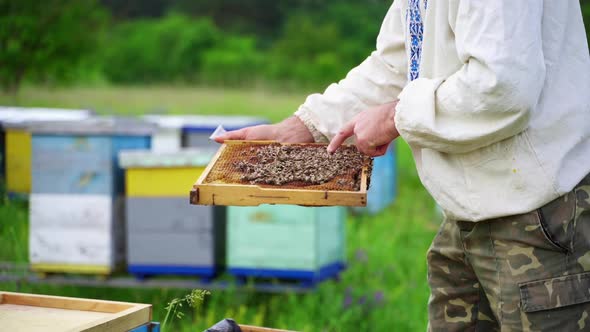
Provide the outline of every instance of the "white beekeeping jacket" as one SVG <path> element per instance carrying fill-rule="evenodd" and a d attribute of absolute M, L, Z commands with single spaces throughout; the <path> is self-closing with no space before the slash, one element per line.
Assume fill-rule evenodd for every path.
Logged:
<path fill-rule="evenodd" d="M 395 120 L 400 134 L 411 146 L 422 182 L 451 219 L 475 221 L 528 212 L 570 191 L 590 170 L 590 58 L 579 1 L 575 0 L 440 0 L 420 1 L 421 19 L 423 23 L 419 78 L 408 80 L 409 60 L 412 56 L 409 7 L 414 0 L 396 0 L 386 15 L 377 42 L 377 48 L 362 64 L 351 70 L 345 79 L 328 87 L 324 93 L 311 95 L 295 114 L 309 127 L 317 141 L 331 139 L 350 118 L 366 108 L 399 99 Z"/>

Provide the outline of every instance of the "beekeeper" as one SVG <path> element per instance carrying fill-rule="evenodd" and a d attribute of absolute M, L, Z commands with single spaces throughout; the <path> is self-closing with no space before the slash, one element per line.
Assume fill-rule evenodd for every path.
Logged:
<path fill-rule="evenodd" d="M 422 183 L 443 209 L 446 217 L 428 252 L 428 279 L 431 289 L 429 304 L 429 331 L 590 331 L 590 59 L 579 0 L 450 0 L 446 1 L 396 0 L 385 17 L 374 52 L 340 82 L 330 85 L 324 93 L 311 95 L 293 116 L 277 124 L 252 127 L 228 133 L 218 139 L 272 139 L 284 142 L 330 142 L 328 150 L 333 151 L 349 137 L 354 137 L 360 151 L 372 157 L 384 154 L 388 145 L 400 135 L 411 147 Z"/>

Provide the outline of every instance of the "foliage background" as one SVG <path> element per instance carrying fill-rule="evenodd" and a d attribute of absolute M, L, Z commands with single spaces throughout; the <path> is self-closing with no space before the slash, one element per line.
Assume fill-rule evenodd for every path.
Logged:
<path fill-rule="evenodd" d="M 354 65 L 363 60 L 373 48 L 380 23 L 392 0 L 214 0 L 0 0 L 0 86 L 10 94 L 0 93 L 0 105 L 35 106 L 93 109 L 101 114 L 137 115 L 151 112 L 248 115 L 263 116 L 277 122 L 292 113 L 308 93 L 340 78 Z M 408 146 L 399 140 L 397 173 L 400 193 L 394 204 L 376 216 L 351 215 L 347 221 L 347 268 L 339 282 L 328 281 L 309 294 L 260 294 L 248 289 L 213 292 L 200 310 L 186 311 L 187 317 L 175 324 L 173 331 L 200 331 L 227 316 L 244 323 L 305 331 L 425 331 L 427 297 L 425 253 L 439 223 L 432 200 L 419 182 Z M 34 285 L 7 282 L 0 284 L 0 289 L 39 293 L 150 303 L 154 304 L 154 320 L 163 321 L 165 303 L 186 293 L 167 289 L 147 290 Z M 28 216 L 26 203 L 13 202 L 0 195 L 0 261 L 28 262 Z M 581 0 L 586 23 L 590 22 L 590 2 Z"/>
<path fill-rule="evenodd" d="M 343 77 L 350 68 L 359 63 L 374 49 L 375 38 L 391 0 L 285 0 L 281 1 L 261 0 L 143 0 L 118 1 L 114 0 L 0 0 L 0 82 L 4 90 L 15 91 L 22 81 L 50 85 L 104 83 L 129 84 L 151 84 L 158 83 L 191 84 L 195 83 L 220 86 L 266 86 L 301 89 L 317 89 Z M 590 20 L 590 3 L 584 0 L 582 4 L 586 21 Z"/>

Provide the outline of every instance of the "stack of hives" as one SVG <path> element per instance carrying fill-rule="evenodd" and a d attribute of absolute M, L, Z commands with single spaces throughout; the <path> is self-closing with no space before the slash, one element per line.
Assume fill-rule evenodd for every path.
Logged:
<path fill-rule="evenodd" d="M 208 138 L 219 123 L 229 130 L 267 122 L 259 118 L 180 116 L 151 116 L 144 119 L 158 124 L 158 129 L 141 122 L 110 119 L 83 120 L 75 123 L 59 122 L 42 123 L 38 121 L 7 125 L 8 131 L 21 134 L 8 134 L 9 146 L 9 169 L 21 171 L 22 176 L 12 176 L 26 186 L 24 179 L 31 176 L 24 160 L 32 157 L 32 191 L 30 210 L 30 251 L 32 267 L 38 271 L 108 273 L 123 260 L 127 247 L 130 272 L 140 276 L 156 274 L 190 274 L 210 277 L 218 271 L 219 265 L 226 261 L 229 273 L 239 276 L 256 276 L 299 279 L 312 283 L 337 274 L 344 265 L 344 224 L 346 209 L 342 207 L 313 208 L 282 205 L 264 205 L 257 207 L 190 207 L 187 201 L 188 191 L 211 157 L 210 149 L 219 147 Z M 377 212 L 393 199 L 395 185 L 394 150 L 390 149 L 385 157 L 375 159 L 373 171 L 375 180 L 368 193 L 367 210 Z M 121 158 L 127 172 L 127 209 L 123 209 L 124 181 L 123 170 L 119 167 L 117 157 L 120 151 L 131 149 L 149 149 L 153 152 L 129 153 L 130 159 Z M 185 151 L 183 145 L 199 149 Z M 127 219 L 127 230 L 124 234 L 125 214 Z M 33 130 L 33 138 L 27 133 Z M 83 118 L 89 115 L 84 111 Z"/>
<path fill-rule="evenodd" d="M 133 120 L 113 118 L 94 118 L 75 122 L 50 122 L 36 124 L 30 128 L 33 134 L 32 143 L 32 193 L 30 199 L 30 260 L 33 270 L 44 272 L 67 272 L 108 274 L 124 260 L 123 170 L 117 166 L 118 151 L 129 149 L 145 149 L 150 147 L 150 135 L 154 128 Z"/>
<path fill-rule="evenodd" d="M 127 250 L 128 272 L 138 276 L 165 274 L 196 275 L 204 277 L 211 277 L 215 275 L 225 259 L 225 207 L 191 206 L 187 199 L 190 185 L 202 172 L 210 160 L 214 151 L 208 150 L 184 149 L 176 152 L 127 151 L 120 153 L 120 164 L 126 171 L 126 186 Z"/>
<path fill-rule="evenodd" d="M 35 123 L 51 121 L 78 121 L 83 119 L 87 119 L 93 114 L 89 111 L 85 110 L 71 110 L 36 108 L 0 107 L 0 159 L 1 163 L 0 170 L 0 176 L 6 179 L 6 189 L 9 194 L 24 197 L 30 193 L 31 185 L 31 135 L 28 128 Z"/>

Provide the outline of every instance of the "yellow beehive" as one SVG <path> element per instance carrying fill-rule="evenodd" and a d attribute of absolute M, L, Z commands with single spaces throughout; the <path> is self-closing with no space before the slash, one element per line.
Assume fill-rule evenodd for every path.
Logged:
<path fill-rule="evenodd" d="M 6 181 L 7 191 L 13 193 L 26 194 L 30 193 L 31 187 L 31 134 L 23 128 L 7 128 L 5 136 L 6 166 Z"/>
<path fill-rule="evenodd" d="M 125 185 L 127 197 L 186 197 L 191 188 L 189 184 L 194 183 L 195 179 L 198 178 L 205 169 L 205 167 L 213 155 L 213 151 L 205 151 L 193 149 L 167 153 L 135 151 L 126 151 L 121 153 L 119 162 L 121 167 L 126 169 Z"/>
<path fill-rule="evenodd" d="M 0 107 L 0 121 L 5 129 L 5 160 L 6 188 L 9 193 L 24 195 L 28 195 L 31 191 L 31 172 L 32 148 L 31 146 L 32 136 L 29 130 L 30 125 L 41 122 L 56 121 L 77 121 L 90 117 L 92 113 L 86 110 L 69 110 L 34 108 Z"/>

